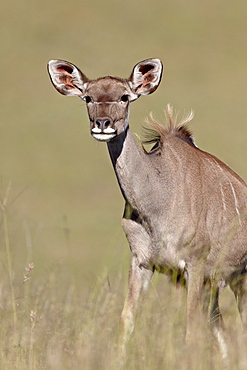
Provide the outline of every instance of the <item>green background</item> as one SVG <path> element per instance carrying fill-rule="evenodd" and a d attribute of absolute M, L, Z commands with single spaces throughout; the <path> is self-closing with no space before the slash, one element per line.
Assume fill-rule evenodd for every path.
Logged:
<path fill-rule="evenodd" d="M 48 59 L 63 59 L 73 62 L 91 79 L 109 74 L 128 78 L 134 65 L 141 60 L 152 57 L 158 57 L 165 63 L 162 83 L 155 94 L 140 99 L 132 105 L 130 124 L 134 132 L 141 133 L 141 127 L 151 110 L 159 120 L 164 121 L 163 112 L 168 102 L 184 116 L 191 108 L 196 112 L 191 126 L 198 146 L 214 154 L 227 163 L 246 180 L 247 176 L 246 156 L 247 152 L 247 6 L 246 1 L 138 1 L 99 0 L 83 1 L 9 1 L 1 3 L 1 102 L 0 171 L 2 178 L 2 197 L 5 184 L 11 179 L 13 195 L 27 186 L 25 191 L 16 202 L 19 220 L 26 220 L 33 232 L 39 228 L 39 239 L 34 251 L 48 259 L 62 256 L 64 252 L 61 237 L 65 216 L 70 229 L 74 252 L 79 256 L 78 266 L 85 270 L 99 268 L 103 257 L 106 265 L 124 257 L 125 240 L 120 228 L 123 203 L 108 156 L 106 145 L 95 141 L 89 136 L 89 124 L 85 107 L 79 99 L 66 98 L 58 94 L 51 85 L 46 70 Z"/>
<path fill-rule="evenodd" d="M 126 281 L 129 256 L 128 246 L 120 225 L 124 203 L 108 156 L 106 144 L 97 142 L 90 136 L 88 119 L 85 106 L 79 99 L 64 97 L 56 92 L 49 80 L 45 64 L 51 59 L 63 59 L 74 63 L 91 79 L 106 75 L 128 77 L 136 63 L 147 58 L 157 57 L 163 61 L 164 67 L 163 79 L 157 91 L 148 97 L 142 97 L 131 106 L 130 126 L 134 132 L 141 134 L 145 119 L 151 110 L 160 121 L 165 122 L 163 111 L 169 102 L 183 118 L 192 108 L 196 114 L 190 126 L 199 147 L 214 154 L 229 165 L 246 180 L 247 176 L 247 5 L 246 0 L 232 1 L 209 0 L 205 1 L 189 0 L 124 0 L 70 0 L 25 0 L 19 1 L 9 0 L 0 3 L 0 68 L 1 72 L 0 117 L 0 195 L 3 203 L 7 187 L 11 184 L 7 207 L 14 287 L 20 286 L 25 265 L 30 262 L 34 262 L 33 281 L 39 282 L 55 265 L 59 264 L 61 284 L 57 288 L 63 290 L 63 283 L 73 275 L 75 282 L 83 297 L 92 289 L 106 268 L 112 280 L 122 270 Z M 1 263 L 2 289 L 7 292 L 6 253 L 4 247 L 6 236 L 1 226 Z"/>

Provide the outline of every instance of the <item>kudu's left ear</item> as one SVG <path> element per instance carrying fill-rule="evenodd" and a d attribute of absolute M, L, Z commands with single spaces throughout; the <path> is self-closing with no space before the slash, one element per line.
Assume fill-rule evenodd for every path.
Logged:
<path fill-rule="evenodd" d="M 158 87 L 161 80 L 162 72 L 163 68 L 162 63 L 159 59 L 148 59 L 143 61 L 142 61 L 136 65 L 133 69 L 132 73 L 128 81 L 132 91 L 135 96 L 132 100 L 134 100 L 141 95 L 147 95 L 153 93 Z"/>
<path fill-rule="evenodd" d="M 75 65 L 66 61 L 60 60 L 51 60 L 48 64 L 48 71 L 52 82 L 54 86 L 61 94 L 69 96 L 78 96 L 83 97 L 87 84 L 89 80 Z"/>

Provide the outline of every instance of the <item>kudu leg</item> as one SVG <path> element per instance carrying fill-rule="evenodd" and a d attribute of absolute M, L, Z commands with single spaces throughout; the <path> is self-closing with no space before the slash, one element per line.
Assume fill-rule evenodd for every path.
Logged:
<path fill-rule="evenodd" d="M 218 343 L 221 354 L 223 360 L 227 362 L 228 356 L 228 351 L 226 342 L 224 338 L 224 325 L 222 317 L 219 306 L 219 288 L 216 286 L 212 285 L 210 291 L 208 295 L 208 318 L 210 326 L 211 332 L 212 330 L 213 335 L 217 342 Z"/>
<path fill-rule="evenodd" d="M 129 276 L 128 291 L 123 310 L 121 315 L 120 324 L 119 352 L 120 360 L 122 362 L 124 361 L 126 353 L 126 346 L 134 328 L 134 321 L 136 312 L 138 308 L 139 303 L 141 294 L 148 286 L 154 272 L 145 268 L 139 265 L 137 258 L 133 256 L 132 258 L 130 271 Z"/>
<path fill-rule="evenodd" d="M 192 342 L 195 326 L 194 321 L 195 323 L 195 316 L 198 311 L 200 300 L 201 302 L 203 287 L 203 281 L 202 266 L 201 264 L 197 266 L 190 266 L 187 271 L 188 275 L 187 284 L 187 315 L 186 338 L 186 343 L 189 344 Z"/>
<path fill-rule="evenodd" d="M 144 289 L 148 287 L 148 284 L 152 277 L 153 273 L 152 266 L 148 262 L 148 257 L 151 246 L 150 237 L 142 225 L 130 218 L 132 213 L 132 208 L 126 203 L 124 217 L 122 220 L 122 225 L 129 243 L 132 255 L 131 265 L 129 275 L 128 291 L 121 317 L 120 324 L 120 340 L 119 347 L 122 358 L 125 357 L 126 345 L 133 330 L 134 324 L 135 314 L 137 310 L 141 294 Z M 149 266 L 149 268 L 144 266 Z"/>
<path fill-rule="evenodd" d="M 227 364 L 228 354 L 227 346 L 224 338 L 224 334 L 223 321 L 219 306 L 219 290 L 217 285 L 213 284 L 208 292 L 204 288 L 204 281 L 202 271 L 202 266 L 199 265 L 195 268 L 191 269 L 189 276 L 188 286 L 187 309 L 187 322 L 186 341 L 189 345 L 192 340 L 192 335 L 195 331 L 191 330 L 194 325 L 194 320 L 195 314 L 198 310 L 200 301 L 204 298 L 203 306 L 203 310 L 205 315 L 208 319 L 209 325 L 213 335 L 217 342 L 218 343 L 222 358 Z M 204 289 L 205 294 L 206 295 L 202 294 Z"/>
<path fill-rule="evenodd" d="M 247 273 L 241 274 L 243 275 L 238 276 L 236 281 L 235 281 L 231 284 L 231 288 L 234 293 L 238 306 L 238 308 L 241 318 L 244 328 L 247 329 Z"/>

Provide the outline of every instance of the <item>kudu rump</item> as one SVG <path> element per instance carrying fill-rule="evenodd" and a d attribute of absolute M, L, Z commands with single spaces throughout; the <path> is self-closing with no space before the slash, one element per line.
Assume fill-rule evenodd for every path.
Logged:
<path fill-rule="evenodd" d="M 224 344 L 221 329 L 221 317 L 218 300 L 220 289 L 229 284 L 235 295 L 243 323 L 247 325 L 247 189 L 245 182 L 225 164 L 212 155 L 201 150 L 196 146 L 190 133 L 184 125 L 192 119 L 192 115 L 177 126 L 170 107 L 166 108 L 170 127 L 166 128 L 153 120 L 150 142 L 155 142 L 153 147 L 149 153 L 136 144 L 129 126 L 129 104 L 141 96 L 153 93 L 160 83 L 162 72 L 162 62 L 158 59 L 148 59 L 136 64 L 129 79 L 116 78 L 111 76 L 90 80 L 73 64 L 60 60 L 50 60 L 48 68 L 52 83 L 60 93 L 69 96 L 77 96 L 86 102 L 90 123 L 90 130 L 93 137 L 98 140 L 107 142 L 108 149 L 119 184 L 126 203 L 122 224 L 130 246 L 132 256 L 127 296 L 121 316 L 122 330 L 122 340 L 121 344 L 123 352 L 126 342 L 134 327 L 134 317 L 142 291 L 146 288 L 155 270 L 169 274 L 176 272 L 177 279 L 182 276 L 187 288 L 187 325 L 186 338 L 190 338 L 194 316 L 203 293 L 203 300 L 207 299 L 207 309 L 211 326 L 224 351 Z"/>

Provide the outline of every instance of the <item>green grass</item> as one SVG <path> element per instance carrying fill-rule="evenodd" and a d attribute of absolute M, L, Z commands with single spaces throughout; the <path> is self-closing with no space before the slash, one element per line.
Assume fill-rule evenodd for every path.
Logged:
<path fill-rule="evenodd" d="M 110 74 L 128 78 L 134 65 L 145 58 L 160 57 L 164 63 L 163 80 L 157 92 L 134 103 L 131 110 L 131 128 L 139 134 L 150 111 L 160 120 L 164 120 L 163 112 L 168 102 L 183 115 L 194 109 L 196 116 L 190 125 L 198 146 L 214 154 L 227 163 L 246 180 L 247 134 L 246 74 L 247 56 L 247 6 L 245 0 L 236 2 L 215 0 L 205 2 L 194 0 L 160 1 L 134 0 L 91 0 L 18 1 L 10 0 L 0 4 L 1 82 L 0 105 L 1 109 L 0 132 L 0 195 L 3 202 L 10 182 L 7 207 L 1 210 L 0 245 L 0 305 L 1 319 L 0 367 L 4 369 L 103 369 L 116 368 L 116 341 L 119 317 L 123 304 L 130 254 L 120 224 L 123 202 L 105 145 L 94 141 L 89 134 L 89 125 L 85 107 L 79 100 L 62 97 L 51 86 L 46 69 L 48 59 L 61 58 L 74 62 L 90 78 Z M 184 346 L 185 318 L 185 291 L 173 289 L 161 275 L 153 284 L 143 305 L 130 346 L 127 369 L 220 368 L 220 359 L 209 338 L 207 329 L 199 329 L 195 347 L 189 354 Z M 231 368 L 242 369 L 246 361 L 242 334 L 232 295 L 223 297 L 224 312 L 229 323 L 228 331 L 231 355 Z M 30 262 L 35 267 L 28 272 L 30 279 L 23 283 Z"/>

